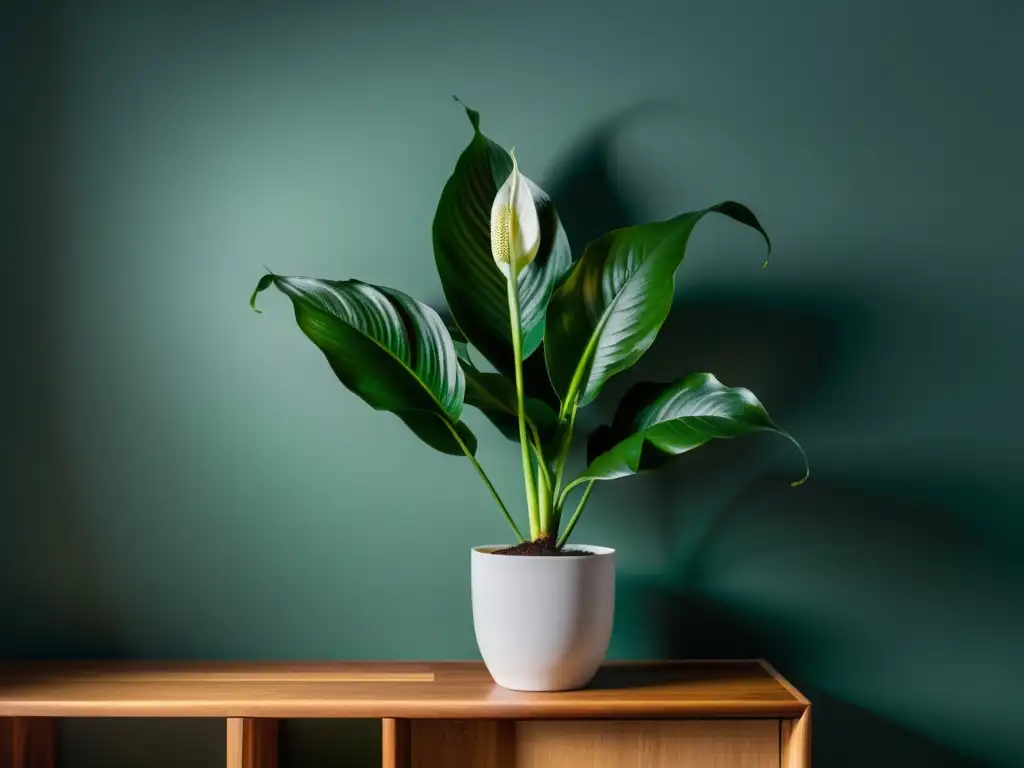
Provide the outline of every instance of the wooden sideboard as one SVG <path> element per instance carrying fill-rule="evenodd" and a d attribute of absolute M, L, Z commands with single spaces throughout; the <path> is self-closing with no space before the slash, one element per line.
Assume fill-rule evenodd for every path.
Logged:
<path fill-rule="evenodd" d="M 509 691 L 495 685 L 480 662 L 222 663 L 137 663 L 133 662 L 0 664 L 0 768 L 53 768 L 60 745 L 55 742 L 54 718 L 160 717 L 225 719 L 227 768 L 277 768 L 279 721 L 297 718 L 344 718 L 381 719 L 384 768 L 677 768 L 805 768 L 810 765 L 810 703 L 764 661 L 739 661 L 618 662 L 605 664 L 589 688 L 572 692 L 532 693 Z"/>

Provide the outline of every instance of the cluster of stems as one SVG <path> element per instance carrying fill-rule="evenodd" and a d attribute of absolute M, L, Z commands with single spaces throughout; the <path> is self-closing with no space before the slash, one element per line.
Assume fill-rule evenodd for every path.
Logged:
<path fill-rule="evenodd" d="M 555 445 L 546 447 L 535 428 L 526 420 L 521 331 L 518 292 L 518 272 L 514 257 L 511 261 L 507 283 L 517 399 L 517 410 L 522 466 L 531 540 L 555 539 L 557 548 L 563 547 L 571 534 L 590 496 L 594 484 L 593 480 L 588 481 L 573 514 L 559 535 L 563 508 L 569 493 L 577 483 L 571 484 L 563 489 L 563 475 L 572 440 L 579 397 L 578 391 L 580 382 L 574 378 L 567 397 L 560 408 Z M 520 543 L 526 540 L 487 474 L 453 428 L 452 433 L 486 485 L 514 532 Z M 554 452 L 553 456 L 545 455 L 546 448 Z"/>

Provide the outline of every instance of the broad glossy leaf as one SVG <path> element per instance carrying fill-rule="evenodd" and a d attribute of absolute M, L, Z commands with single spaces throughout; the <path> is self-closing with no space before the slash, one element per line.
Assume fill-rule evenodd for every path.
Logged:
<path fill-rule="evenodd" d="M 440 451 L 455 455 L 464 455 L 448 426 L 454 427 L 471 452 L 475 452 L 476 441 L 470 430 L 460 422 L 467 385 L 451 337 L 436 311 L 401 292 L 355 280 L 334 281 L 311 278 L 264 275 L 250 300 L 254 310 L 257 295 L 273 285 L 292 300 L 297 326 L 322 351 L 340 382 L 375 409 L 392 412 L 425 442 Z"/>
<path fill-rule="evenodd" d="M 592 401 L 609 378 L 633 365 L 651 345 L 671 309 L 674 292 L 674 275 L 683 260 L 690 235 L 696 224 L 709 212 L 721 213 L 760 232 L 771 250 L 769 238 L 752 212 L 741 204 L 728 201 L 704 210 L 686 213 L 669 220 L 614 230 L 588 245 L 568 276 L 555 291 L 548 306 L 545 342 L 545 357 L 552 385 L 564 403 L 571 396 L 578 396 L 581 407 Z"/>
<path fill-rule="evenodd" d="M 514 373 L 506 278 L 495 263 L 491 249 L 491 210 L 497 191 L 509 176 L 513 166 L 509 153 L 481 133 L 479 114 L 467 108 L 474 134 L 442 191 L 433 222 L 433 241 L 435 260 L 445 297 L 455 321 L 473 345 L 499 371 L 510 376 Z M 550 198 L 533 182 L 525 178 L 536 207 L 541 239 L 537 256 L 518 276 L 523 357 L 528 357 L 539 347 L 543 338 L 547 305 L 555 285 L 572 263 L 567 237 Z"/>
<path fill-rule="evenodd" d="M 455 351 L 460 361 L 471 362 L 470 349 L 469 343 L 462 331 L 454 323 L 444 310 L 439 315 L 443 317 L 444 324 L 452 340 Z"/>
<path fill-rule="evenodd" d="M 727 387 L 710 373 L 695 373 L 668 384 L 643 383 L 633 386 L 623 398 L 611 425 L 596 430 L 588 441 L 588 468 L 572 485 L 588 480 L 606 480 L 656 469 L 672 458 L 701 446 L 713 439 L 725 439 L 761 432 L 771 432 L 784 436 L 794 443 L 804 459 L 807 474 L 793 485 L 798 485 L 806 480 L 809 472 L 803 450 L 794 438 L 776 425 L 754 394 L 747 389 Z"/>

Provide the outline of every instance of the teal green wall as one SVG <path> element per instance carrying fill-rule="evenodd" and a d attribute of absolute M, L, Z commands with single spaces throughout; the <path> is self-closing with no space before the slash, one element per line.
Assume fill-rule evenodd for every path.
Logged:
<path fill-rule="evenodd" d="M 3 366 L 0 561 L 0 650 L 4 655 L 243 659 L 447 659 L 475 657 L 468 597 L 468 548 L 507 539 L 506 527 L 468 463 L 426 450 L 392 417 L 371 411 L 344 390 L 296 329 L 284 299 L 267 294 L 262 316 L 247 309 L 248 294 L 263 270 L 380 282 L 440 302 L 428 231 L 438 194 L 470 132 L 452 93 L 482 111 L 485 131 L 516 150 L 524 170 L 554 194 L 575 248 L 605 229 L 735 197 L 756 210 L 777 246 L 767 271 L 755 236 L 716 220 L 701 224 L 678 280 L 678 313 L 640 367 L 647 377 L 710 369 L 728 383 L 749 385 L 808 449 L 815 475 L 801 490 L 787 487 L 800 468 L 782 440 L 717 445 L 683 459 L 671 473 L 599 487 L 576 539 L 618 547 L 621 565 L 613 656 L 766 655 L 814 698 L 817 765 L 1023 765 L 1024 505 L 1020 398 L 1024 265 L 1020 218 L 1024 110 L 1020 102 L 1022 6 L 1008 2 L 594 2 L 587 11 L 556 3 L 243 3 L 215 2 L 23 4 L 3 10 Z M 134 765 L 144 745 L 188 742 L 196 752 L 171 765 L 219 765 L 219 735 L 204 724 L 67 724 L 65 766 Z M 374 760 L 374 726 L 292 725 L 291 761 Z M 520 492 L 516 446 L 488 435 L 479 456 L 508 498 Z M 588 424 L 613 408 L 616 386 Z"/>

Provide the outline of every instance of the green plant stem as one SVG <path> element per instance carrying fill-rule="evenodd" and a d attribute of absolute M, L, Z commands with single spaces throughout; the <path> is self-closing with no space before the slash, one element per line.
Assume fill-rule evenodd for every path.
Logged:
<path fill-rule="evenodd" d="M 552 496 L 557 501 L 562 486 L 564 470 L 573 436 L 575 419 L 578 408 L 577 402 L 573 402 L 568 415 L 568 423 L 566 431 L 562 435 L 556 460 L 556 473 Z M 556 503 L 554 509 L 554 519 L 556 529 L 561 517 L 561 505 Z"/>
<path fill-rule="evenodd" d="M 538 515 L 541 522 L 548 520 L 548 526 L 544 529 L 549 536 L 556 536 L 558 532 L 557 521 L 552 512 L 554 501 L 551 478 L 543 453 L 541 440 L 536 430 L 531 428 L 533 457 L 537 464 Z"/>
<path fill-rule="evenodd" d="M 541 442 L 535 434 L 534 439 L 531 444 L 533 459 L 538 463 L 538 487 L 541 482 L 545 482 L 549 493 L 551 489 L 551 479 L 550 474 L 546 465 L 541 447 Z M 540 493 L 539 487 L 537 492 Z"/>
<path fill-rule="evenodd" d="M 576 524 L 589 498 L 595 484 L 596 480 L 591 480 L 587 486 L 578 504 L 576 509 L 565 530 L 558 539 L 556 547 L 560 548 L 564 546 Z"/>
<path fill-rule="evenodd" d="M 567 485 L 557 498 L 556 505 L 557 509 L 561 510 L 566 500 L 568 495 L 576 486 L 588 481 L 589 477 L 583 476 L 585 477 L 578 477 Z"/>
<path fill-rule="evenodd" d="M 545 532 L 542 528 L 537 506 L 537 492 L 530 457 L 530 451 L 525 418 L 524 393 L 521 334 L 518 295 L 518 275 L 515 266 L 515 254 L 511 254 L 509 276 L 507 280 L 509 309 L 515 368 L 515 379 L 517 394 L 517 408 L 524 481 L 530 524 L 531 538 L 536 539 Z M 515 241 L 510 236 L 510 243 Z"/>
<path fill-rule="evenodd" d="M 549 535 L 557 535 L 557 528 L 553 527 L 551 487 L 549 474 L 543 464 L 543 457 L 538 456 L 537 483 L 538 517 L 542 533 Z"/>
<path fill-rule="evenodd" d="M 465 444 L 453 426 L 446 421 L 446 425 L 456 441 L 464 452 L 467 457 L 471 462 L 488 489 L 512 528 L 519 542 L 526 541 L 515 522 L 486 473 L 475 457 Z"/>

